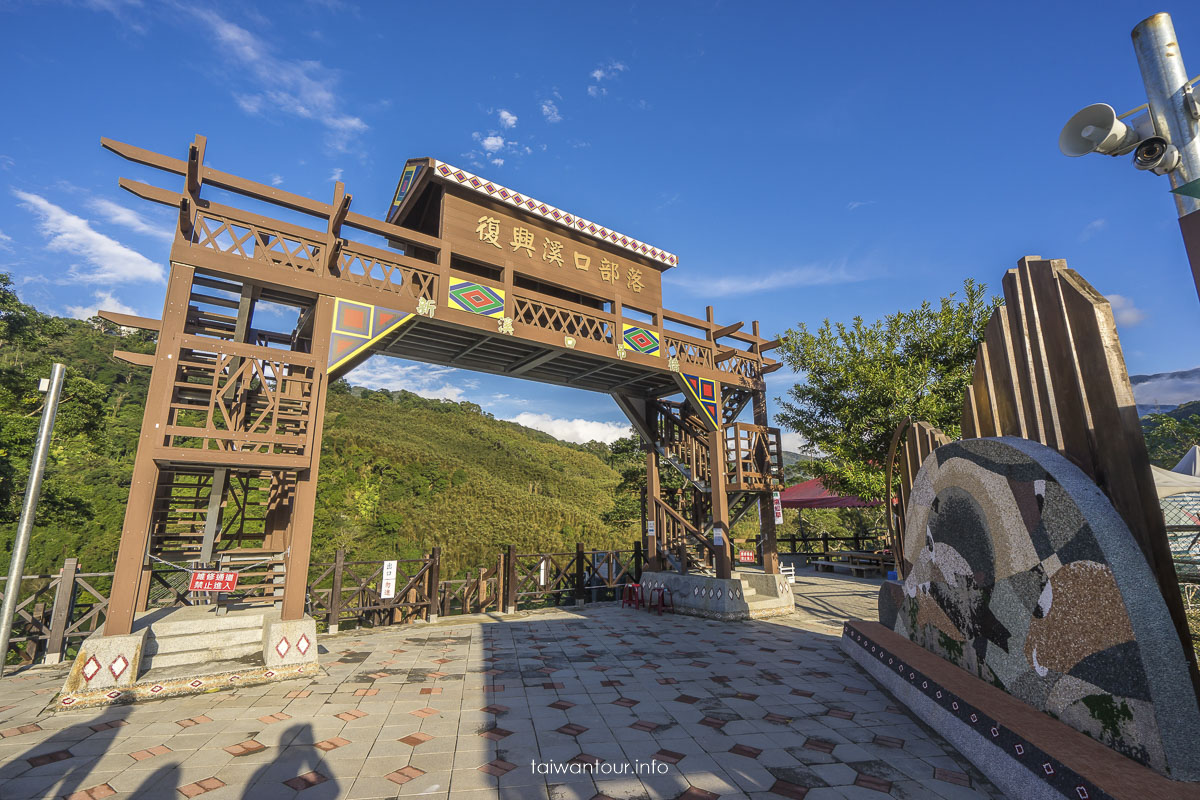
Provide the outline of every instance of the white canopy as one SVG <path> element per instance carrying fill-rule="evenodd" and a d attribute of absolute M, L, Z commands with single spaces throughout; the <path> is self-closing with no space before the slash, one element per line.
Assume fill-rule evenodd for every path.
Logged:
<path fill-rule="evenodd" d="M 1200 446 L 1193 445 L 1185 455 L 1171 471 L 1177 473 L 1193 476 L 1200 476 Z"/>
<path fill-rule="evenodd" d="M 1151 465 L 1153 475 L 1158 496 L 1160 500 L 1175 495 L 1190 493 L 1200 493 L 1200 477 L 1187 473 L 1182 473 L 1178 467 L 1172 471 L 1167 470 Z M 1193 455 L 1190 453 L 1184 460 Z"/>

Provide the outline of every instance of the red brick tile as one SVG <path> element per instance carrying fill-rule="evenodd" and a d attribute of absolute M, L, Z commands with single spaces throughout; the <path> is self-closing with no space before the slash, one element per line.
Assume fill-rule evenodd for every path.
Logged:
<path fill-rule="evenodd" d="M 886 794 L 890 793 L 890 790 L 892 785 L 891 781 L 862 773 L 858 773 L 854 785 Z"/>
<path fill-rule="evenodd" d="M 804 697 L 808 698 L 813 697 L 814 693 L 812 691 L 797 689 L 793 689 L 790 693 L 791 695 Z"/>
<path fill-rule="evenodd" d="M 113 796 L 117 794 L 116 790 L 108 784 L 104 783 L 93 787 L 87 791 L 92 800 L 102 800 L 105 798 Z"/>
<path fill-rule="evenodd" d="M 89 727 L 95 732 L 99 732 L 124 726 L 129 723 L 125 720 L 113 720 L 92 725 Z"/>
<path fill-rule="evenodd" d="M 277 713 L 261 717 L 258 718 L 258 721 L 268 725 L 284 721 L 291 718 L 291 716 L 282 712 L 277 712 Z"/>
<path fill-rule="evenodd" d="M 764 720 L 773 724 L 786 724 L 790 722 L 790 718 L 773 712 L 770 712 L 764 716 Z"/>
<path fill-rule="evenodd" d="M 660 678 L 656 681 L 662 685 L 672 685 L 678 683 L 677 679 L 669 677 L 665 678 Z"/>
<path fill-rule="evenodd" d="M 893 737 L 881 735 L 876 735 L 873 740 L 874 743 L 891 748 L 902 748 L 904 744 L 905 740 Z"/>
<path fill-rule="evenodd" d="M 544 689 L 558 690 L 565 688 L 563 683 L 557 682 L 546 682 L 542 684 Z"/>
<path fill-rule="evenodd" d="M 674 699 L 675 701 L 687 704 L 694 704 L 698 702 L 700 698 L 695 697 L 684 694 L 682 694 L 675 698 Z"/>
<path fill-rule="evenodd" d="M 226 784 L 215 776 L 213 776 L 197 782 L 201 787 L 207 791 L 211 791 L 222 787 Z"/>
<path fill-rule="evenodd" d="M 26 759 L 31 767 L 38 767 L 57 762 L 69 759 L 73 756 L 68 750 L 61 750 L 54 752 L 43 754 Z"/>
<path fill-rule="evenodd" d="M 738 692 L 733 696 L 737 699 L 749 701 L 753 701 L 757 699 L 758 695 L 751 694 L 743 692 Z"/>
<path fill-rule="evenodd" d="M 166 753 L 172 752 L 171 748 L 165 745 L 158 745 L 148 749 L 153 756 L 162 755 Z"/>
<path fill-rule="evenodd" d="M 639 703 L 639 701 L 624 697 L 622 697 L 612 702 L 612 704 L 627 708 L 631 708 Z"/>
<path fill-rule="evenodd" d="M 348 740 L 339 736 L 330 739 L 315 743 L 314 746 L 323 751 L 327 752 L 352 743 Z"/>
<path fill-rule="evenodd" d="M 802 800 L 808 792 L 808 788 L 782 780 L 776 780 L 769 791 L 770 793 L 779 795 L 794 800 Z"/>
<path fill-rule="evenodd" d="M 616 687 L 621 686 L 624 684 L 619 680 L 608 680 L 600 682 L 603 687 Z"/>
<path fill-rule="evenodd" d="M 480 733 L 479 736 L 495 741 L 498 741 L 511 735 L 514 732 L 501 728 L 497 727 Z"/>
<path fill-rule="evenodd" d="M 494 715 L 506 712 L 510 709 L 506 706 L 493 704 L 480 709 L 480 710 L 486 713 L 494 714 Z"/>
<path fill-rule="evenodd" d="M 425 771 L 410 765 L 393 772 L 384 777 L 400 786 L 425 774 Z"/>
<path fill-rule="evenodd" d="M 679 796 L 678 800 L 717 800 L 720 796 L 697 787 L 691 786 Z"/>
<path fill-rule="evenodd" d="M 633 729 L 645 732 L 652 732 L 661 726 L 653 722 L 640 720 L 629 726 Z"/>
<path fill-rule="evenodd" d="M 762 753 L 761 749 L 742 744 L 738 744 L 731 748 L 730 753 L 750 758 L 755 759 Z"/>
<path fill-rule="evenodd" d="M 355 696 L 373 696 L 378 693 L 378 689 L 370 688 L 364 688 L 355 690 Z M 422 690 L 422 692 L 426 692 L 429 690 Z"/>
<path fill-rule="evenodd" d="M 320 784 L 326 782 L 329 778 L 316 771 L 312 771 L 282 782 L 289 787 L 298 791 L 306 789 Z"/>
<path fill-rule="evenodd" d="M 971 787 L 971 782 L 969 776 L 964 773 L 959 771 L 940 768 L 935 768 L 934 775 L 935 779 L 966 787 Z"/>
<path fill-rule="evenodd" d="M 726 723 L 726 721 L 706 716 L 700 722 L 700 724 L 711 728 L 718 729 L 722 728 Z"/>
<path fill-rule="evenodd" d="M 662 762 L 673 765 L 684 759 L 686 756 L 685 754 L 663 749 L 662 749 L 651 756 L 652 760 L 656 760 Z"/>
<path fill-rule="evenodd" d="M 503 776 L 512 770 L 516 768 L 516 765 L 501 759 L 496 759 L 477 768 L 478 770 L 497 777 Z"/>
<path fill-rule="evenodd" d="M 265 745 L 254 739 L 250 739 L 240 743 L 223 748 L 227 752 L 236 757 L 248 755 L 259 752 L 265 749 Z"/>
<path fill-rule="evenodd" d="M 836 745 L 835 743 L 814 737 L 809 737 L 803 745 L 804 748 L 828 754 L 832 752 Z"/>
<path fill-rule="evenodd" d="M 586 727 L 576 724 L 570 723 L 555 730 L 563 734 L 575 737 L 588 730 Z"/>
<path fill-rule="evenodd" d="M 419 694 L 426 695 L 434 695 L 441 694 L 443 690 L 439 687 L 431 688 L 428 687 L 420 689 Z M 364 691 L 363 689 L 358 691 Z"/>
<path fill-rule="evenodd" d="M 564 711 L 577 705 L 569 701 L 559 700 L 548 705 L 548 707 Z"/>
<path fill-rule="evenodd" d="M 855 713 L 842 709 L 832 708 L 826 713 L 830 716 L 848 720 L 853 719 Z"/>
<path fill-rule="evenodd" d="M 424 708 L 415 710 L 409 713 L 420 718 L 425 718 L 440 713 L 437 709 L 428 706 Z"/>
<path fill-rule="evenodd" d="M 362 711 L 358 709 L 352 709 L 335 715 L 335 717 L 344 721 L 349 722 L 369 715 L 368 712 Z"/>
<path fill-rule="evenodd" d="M 434 738 L 434 737 L 428 734 L 419 731 L 397 740 L 403 743 L 414 748 Z"/>

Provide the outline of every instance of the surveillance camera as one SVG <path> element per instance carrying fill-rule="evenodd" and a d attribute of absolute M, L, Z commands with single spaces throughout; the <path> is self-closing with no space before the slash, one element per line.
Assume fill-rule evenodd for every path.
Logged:
<path fill-rule="evenodd" d="M 1159 175 L 1164 175 L 1175 169 L 1180 164 L 1180 156 L 1177 149 L 1160 136 L 1151 136 L 1140 143 L 1137 147 L 1134 154 L 1133 163 L 1137 169 L 1150 171 Z"/>

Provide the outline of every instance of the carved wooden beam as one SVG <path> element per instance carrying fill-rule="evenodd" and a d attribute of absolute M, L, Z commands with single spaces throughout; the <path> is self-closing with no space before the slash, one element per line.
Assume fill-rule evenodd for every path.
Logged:
<path fill-rule="evenodd" d="M 112 354 L 117 359 L 136 366 L 153 367 L 156 357 L 152 354 L 146 354 L 117 350 Z"/>
<path fill-rule="evenodd" d="M 743 322 L 738 322 L 733 324 L 719 328 L 713 331 L 713 339 L 715 340 L 732 334 L 740 330 L 744 324 Z"/>
<path fill-rule="evenodd" d="M 101 310 L 97 312 L 97 316 L 105 320 L 120 326 L 145 330 L 152 330 L 157 332 L 161 330 L 162 322 L 154 319 L 110 311 Z"/>

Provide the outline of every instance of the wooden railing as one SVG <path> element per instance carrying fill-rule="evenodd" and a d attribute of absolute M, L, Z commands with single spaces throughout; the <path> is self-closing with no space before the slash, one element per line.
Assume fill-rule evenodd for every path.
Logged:
<path fill-rule="evenodd" d="M 356 627 L 369 627 L 409 622 L 418 619 L 428 620 L 439 611 L 434 602 L 439 593 L 440 548 L 435 548 L 430 555 L 421 559 L 398 560 L 393 598 L 381 597 L 385 561 L 345 561 L 345 550 L 336 551 L 334 562 L 311 563 L 308 588 L 309 612 L 314 618 L 325 620 L 329 632 L 336 632 L 345 622 L 353 622 Z"/>
<path fill-rule="evenodd" d="M 707 436 L 694 425 L 684 420 L 678 413 L 681 409 L 680 404 L 660 401 L 656 403 L 655 416 L 657 429 L 656 443 L 663 448 L 664 453 L 674 465 L 685 470 L 685 476 L 695 483 L 708 487 L 711 475 L 710 452 Z"/>
<path fill-rule="evenodd" d="M 775 486 L 783 474 L 782 449 L 780 443 L 780 432 L 778 428 L 736 422 L 725 426 L 724 431 L 727 468 L 726 481 L 729 491 L 766 491 Z"/>

